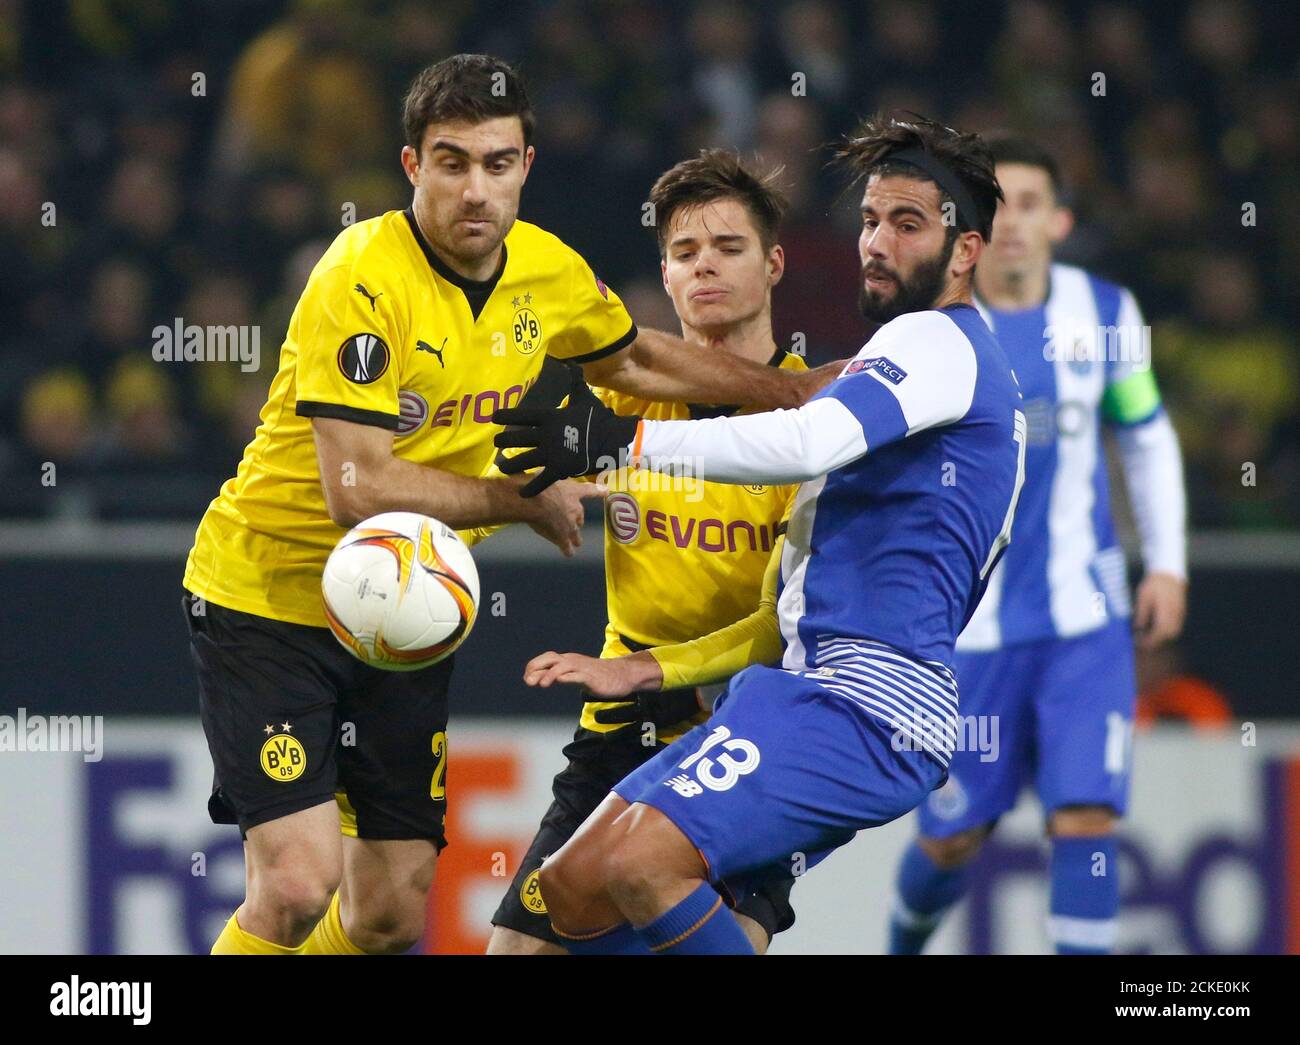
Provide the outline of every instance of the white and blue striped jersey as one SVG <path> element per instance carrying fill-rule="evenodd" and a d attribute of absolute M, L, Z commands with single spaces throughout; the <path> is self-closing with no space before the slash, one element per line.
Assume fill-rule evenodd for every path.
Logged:
<path fill-rule="evenodd" d="M 708 480 L 739 483 L 801 483 L 792 508 L 782 560 L 778 615 L 785 648 L 782 665 L 861 705 L 946 766 L 955 745 L 958 701 L 952 666 L 955 639 L 970 617 L 1009 536 L 1024 467 L 1025 421 L 1014 376 L 1001 347 L 973 306 L 959 305 L 903 315 L 883 325 L 833 383 L 800 409 L 690 421 L 644 421 L 641 428 L 640 460 L 652 468 L 668 470 L 694 460 Z"/>
<path fill-rule="evenodd" d="M 960 651 L 992 650 L 1011 644 L 1084 634 L 1130 612 L 1125 560 L 1112 520 L 1101 422 L 1142 426 L 1162 411 L 1150 368 L 1149 344 L 1141 314 L 1131 293 L 1080 268 L 1053 263 L 1048 294 L 1042 306 L 1011 312 L 977 306 L 1007 355 L 1019 383 L 1028 425 L 1025 483 L 1016 516 L 1011 545 L 990 578 L 984 598 L 957 643 Z"/>

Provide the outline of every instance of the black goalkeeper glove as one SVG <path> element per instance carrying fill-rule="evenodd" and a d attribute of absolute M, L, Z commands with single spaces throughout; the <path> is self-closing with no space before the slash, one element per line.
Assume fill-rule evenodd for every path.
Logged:
<path fill-rule="evenodd" d="M 554 409 L 560 407 L 569 394 L 572 365 L 563 363 L 554 357 L 548 356 L 543 362 L 543 366 L 536 380 L 529 388 L 517 405 L 522 407 L 533 408 L 537 407 Z M 502 450 L 498 450 L 494 460 L 499 469 L 511 456 Z"/>
<path fill-rule="evenodd" d="M 573 367 L 567 405 L 554 409 L 521 406 L 498 409 L 492 416 L 493 423 L 514 427 L 497 434 L 493 444 L 499 448 L 524 447 L 526 452 L 499 461 L 502 473 L 514 475 L 540 466 L 543 470 L 520 490 L 524 497 L 535 496 L 560 479 L 584 475 L 621 464 L 620 452 L 634 440 L 640 418 L 619 416 L 599 401 L 587 386 L 578 367 Z"/>
<path fill-rule="evenodd" d="M 694 716 L 702 710 L 698 698 L 698 690 L 692 688 L 663 691 L 651 691 L 634 694 L 632 701 L 596 711 L 594 717 L 597 723 L 608 725 L 651 722 L 657 729 L 679 723 Z"/>

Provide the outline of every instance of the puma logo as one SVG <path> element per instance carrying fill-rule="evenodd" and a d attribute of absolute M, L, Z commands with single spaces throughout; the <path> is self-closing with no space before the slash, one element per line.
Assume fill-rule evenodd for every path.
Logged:
<path fill-rule="evenodd" d="M 438 348 L 435 348 L 423 340 L 417 340 L 416 351 L 424 351 L 436 356 L 441 367 L 445 370 L 445 363 L 443 359 L 443 350 L 446 344 L 447 339 L 445 336 L 442 343 Z"/>
<path fill-rule="evenodd" d="M 382 296 L 383 292 L 375 295 L 371 295 L 362 283 L 358 282 L 355 286 L 354 289 L 366 298 L 369 302 L 374 313 L 376 307 L 377 297 Z"/>

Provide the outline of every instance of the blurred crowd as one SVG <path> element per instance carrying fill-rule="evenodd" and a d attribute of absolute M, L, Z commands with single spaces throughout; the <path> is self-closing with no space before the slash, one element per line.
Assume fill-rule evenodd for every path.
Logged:
<path fill-rule="evenodd" d="M 778 338 L 819 362 L 853 353 L 867 332 L 857 313 L 856 202 L 823 148 L 871 110 L 924 112 L 966 129 L 1012 128 L 1044 139 L 1059 158 L 1079 223 L 1061 255 L 1133 288 L 1152 327 L 1155 368 L 1185 446 L 1194 526 L 1262 529 L 1300 526 L 1300 350 L 1292 318 L 1300 314 L 1300 53 L 1293 5 L 1210 0 L 1189 3 L 1045 2 L 986 3 L 678 0 L 485 4 L 459 0 L 0 0 L 0 361 L 0 515 L 197 516 L 252 436 L 291 309 L 315 261 L 343 225 L 410 202 L 399 166 L 401 97 L 410 78 L 427 63 L 462 49 L 498 53 L 522 68 L 538 113 L 537 159 L 520 212 L 582 251 L 643 325 L 675 328 L 640 205 L 658 172 L 707 145 L 728 145 L 783 170 L 793 209 L 783 236 L 788 268 L 774 305 Z M 260 368 L 154 360 L 155 327 L 178 323 L 259 328 Z"/>

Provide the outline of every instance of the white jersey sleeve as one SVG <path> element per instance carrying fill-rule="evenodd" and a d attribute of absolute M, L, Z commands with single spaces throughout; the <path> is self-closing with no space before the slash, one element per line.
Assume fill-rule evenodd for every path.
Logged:
<path fill-rule="evenodd" d="M 1182 461 L 1177 435 L 1167 414 L 1162 410 L 1153 419 L 1142 424 L 1117 428 L 1116 438 L 1135 522 L 1139 533 L 1146 572 L 1168 573 L 1185 579 L 1187 575 L 1186 522 L 1186 502 Z"/>
<path fill-rule="evenodd" d="M 966 414 L 973 400 L 977 367 L 974 350 L 962 331 L 944 313 L 930 311 L 902 316 L 883 326 L 833 384 L 800 409 L 688 421 L 643 421 L 637 450 L 640 466 L 660 471 L 684 471 L 718 482 L 787 484 L 808 481 L 917 432 L 955 422 Z"/>

